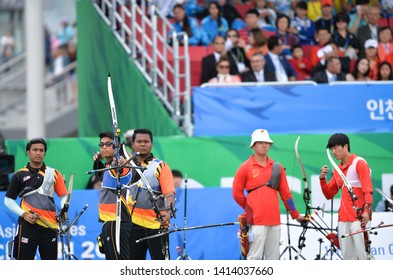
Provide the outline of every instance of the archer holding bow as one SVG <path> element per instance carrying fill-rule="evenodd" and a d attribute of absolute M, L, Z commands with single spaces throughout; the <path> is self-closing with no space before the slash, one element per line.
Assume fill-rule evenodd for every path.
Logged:
<path fill-rule="evenodd" d="M 142 166 L 146 168 L 143 172 L 137 169 L 133 169 L 132 182 L 128 188 L 127 201 L 131 210 L 132 220 L 132 229 L 130 239 L 130 260 L 145 260 L 148 249 L 152 260 L 160 260 L 169 259 L 169 239 L 168 235 L 146 240 L 142 242 L 136 242 L 137 240 L 166 231 L 170 226 L 170 221 L 175 213 L 175 192 L 173 176 L 170 168 L 166 162 L 154 156 L 151 152 L 153 145 L 153 135 L 151 131 L 145 127 L 141 129 L 135 129 L 132 138 L 132 148 L 135 153 L 134 159 L 129 163 L 133 166 Z"/>
<path fill-rule="evenodd" d="M 341 190 L 342 192 L 338 217 L 338 230 L 339 236 L 351 233 L 369 226 L 371 222 L 372 208 L 373 199 L 372 194 L 373 190 L 371 178 L 371 171 L 366 160 L 350 152 L 350 140 L 346 134 L 338 133 L 331 136 L 327 145 L 327 154 L 330 161 L 334 168 L 333 175 L 328 183 L 325 177 L 329 171 L 327 165 L 321 167 L 320 174 L 320 183 L 324 196 L 328 199 L 333 199 L 336 194 Z M 340 248 L 342 252 L 344 260 L 363 260 L 370 259 L 371 255 L 370 248 L 370 243 L 368 232 L 363 235 L 359 234 L 339 239 Z M 341 162 L 338 167 L 329 154 L 329 148 L 332 152 L 334 157 Z"/>
<path fill-rule="evenodd" d="M 263 129 L 257 129 L 252 133 L 250 147 L 254 152 L 238 169 L 234 177 L 232 193 L 234 200 L 244 209 L 246 222 L 248 229 L 248 239 L 244 241 L 249 245 L 249 250 L 242 250 L 242 252 L 248 260 L 279 260 L 280 256 L 280 249 L 279 251 L 281 228 L 280 213 L 279 196 L 293 219 L 300 223 L 305 220 L 304 216 L 300 215 L 297 209 L 287 182 L 285 170 L 281 164 L 268 157 L 268 153 L 273 143 L 267 130 Z M 241 221 L 241 228 L 245 227 Z"/>
<path fill-rule="evenodd" d="M 118 164 L 121 165 L 125 163 L 125 159 L 121 155 L 118 163 L 114 160 L 115 150 L 114 140 L 116 136 L 110 131 L 99 133 L 100 140 L 99 147 L 101 152 L 94 154 L 93 158 L 94 162 L 93 166 L 94 170 L 108 169 L 97 173 L 102 182 L 99 200 L 99 221 L 102 222 L 102 231 L 98 238 L 101 252 L 105 254 L 106 260 L 124 260 L 129 259 L 129 238 L 131 229 L 130 214 L 128 210 L 128 206 L 125 202 L 126 188 L 132 177 L 130 168 L 114 168 Z M 121 223 L 120 228 L 120 254 L 116 247 L 116 202 L 117 196 L 116 194 L 118 171 L 120 172 L 121 196 L 121 206 L 122 210 L 120 219 Z M 101 161 L 105 159 L 105 164 Z"/>

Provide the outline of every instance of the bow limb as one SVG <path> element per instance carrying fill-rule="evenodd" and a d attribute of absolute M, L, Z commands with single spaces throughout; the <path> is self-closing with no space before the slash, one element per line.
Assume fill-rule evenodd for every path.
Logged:
<path fill-rule="evenodd" d="M 300 235 L 299 238 L 298 243 L 298 247 L 299 249 L 297 258 L 298 260 L 301 253 L 302 248 L 306 247 L 305 243 L 305 239 L 306 241 L 305 235 L 308 229 L 307 224 L 311 215 L 310 196 L 311 192 L 308 186 L 308 182 L 306 173 L 304 167 L 303 163 L 302 163 L 298 149 L 299 142 L 300 140 L 300 136 L 296 139 L 295 146 L 295 153 L 303 175 L 303 180 L 305 183 L 305 187 L 303 193 L 303 200 L 305 203 L 306 207 L 305 220 L 300 224 L 303 226 L 303 230 Z"/>
<path fill-rule="evenodd" d="M 107 83 L 108 89 L 108 94 L 110 106 L 114 138 L 115 154 L 114 159 L 115 157 L 115 164 L 117 167 L 120 159 L 119 146 L 119 140 L 120 130 L 118 126 L 116 108 L 113 95 L 111 81 L 111 77 L 108 73 Z M 120 172 L 120 168 L 117 168 L 117 176 L 116 199 L 116 213 L 115 232 L 115 236 L 116 248 L 119 255 L 120 255 L 120 239 L 121 217 L 121 195 Z"/>

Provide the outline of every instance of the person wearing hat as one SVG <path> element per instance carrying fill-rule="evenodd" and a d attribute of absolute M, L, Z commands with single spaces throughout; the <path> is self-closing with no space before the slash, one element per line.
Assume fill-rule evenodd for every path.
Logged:
<path fill-rule="evenodd" d="M 236 172 L 234 179 L 232 192 L 234 200 L 244 209 L 247 222 L 249 226 L 249 250 L 247 256 L 248 260 L 264 259 L 269 260 L 278 260 L 280 256 L 279 246 L 280 242 L 280 229 L 281 229 L 279 195 L 291 217 L 301 224 L 305 217 L 300 215 L 296 207 L 290 191 L 283 166 L 269 157 L 268 153 L 273 143 L 266 129 L 257 129 L 252 133 L 250 147 L 255 152 L 246 161 L 242 163 Z M 246 190 L 247 195 L 243 194 Z"/>
<path fill-rule="evenodd" d="M 371 170 L 366 160 L 352 153 L 350 147 L 350 141 L 347 135 L 342 133 L 335 133 L 328 140 L 327 147 L 331 152 L 336 160 L 340 160 L 340 164 L 333 171 L 332 177 L 328 181 L 327 176 L 329 169 L 327 165 L 322 166 L 320 170 L 320 185 L 325 198 L 329 200 L 334 198 L 341 189 L 341 194 L 340 207 L 338 213 L 338 236 L 345 235 L 370 226 L 372 213 L 373 195 L 373 189 L 371 177 Z M 370 243 L 368 238 L 368 234 L 357 234 L 343 238 L 339 238 L 340 249 L 344 260 L 365 260 L 370 259 L 371 255 L 370 250 Z M 347 182 L 351 182 L 347 186 L 343 178 L 345 176 Z"/>
<path fill-rule="evenodd" d="M 29 159 L 27 165 L 17 171 L 12 178 L 4 199 L 4 203 L 6 207 L 18 216 L 18 229 L 13 242 L 12 257 L 19 260 L 34 260 L 36 255 L 37 247 L 41 260 L 57 260 L 58 250 L 58 239 L 57 232 L 53 230 L 58 228 L 56 217 L 56 209 L 54 195 L 55 194 L 60 198 L 60 206 L 62 209 L 67 199 L 67 191 L 62 174 L 58 170 L 48 166 L 44 162 L 44 157 L 46 156 L 47 144 L 45 140 L 41 138 L 34 138 L 29 141 L 26 146 L 26 152 Z M 20 206 L 16 201 L 17 197 L 21 197 Z"/>
<path fill-rule="evenodd" d="M 98 238 L 100 250 L 105 256 L 106 260 L 124 260 L 129 259 L 129 238 L 131 230 L 131 219 L 129 207 L 126 201 L 127 188 L 125 186 L 131 181 L 132 175 L 130 168 L 120 168 L 118 177 L 118 169 L 112 169 L 95 173 L 101 179 L 101 186 L 98 206 L 99 220 L 102 224 L 102 229 Z M 114 142 L 114 134 L 110 131 L 99 133 L 100 141 L 99 146 L 100 152 L 94 154 L 93 159 L 94 160 L 93 167 L 95 170 L 118 165 L 122 165 L 126 161 L 122 155 L 117 163 L 115 159 L 116 148 Z M 117 191 L 118 183 L 120 183 L 121 189 L 121 214 L 120 218 L 121 222 L 120 229 L 120 255 L 118 252 L 115 239 L 116 233 L 116 215 Z M 101 162 L 105 159 L 105 163 Z"/>
<path fill-rule="evenodd" d="M 318 30 L 322 28 L 324 28 L 328 30 L 330 34 L 333 34 L 336 28 L 335 26 L 335 22 L 333 14 L 333 1 L 331 0 L 323 0 L 321 1 L 322 11 L 322 17 L 315 22 L 316 30 Z"/>
<path fill-rule="evenodd" d="M 364 45 L 364 56 L 368 59 L 370 66 L 369 78 L 373 80 L 378 80 L 378 68 L 381 61 L 380 60 L 377 54 L 378 46 L 378 41 L 373 39 L 367 39 Z"/>
<path fill-rule="evenodd" d="M 393 198 L 393 184 L 390 188 L 390 196 L 388 196 L 385 194 L 382 195 L 386 197 L 380 201 L 377 205 L 375 209 L 375 212 L 393 212 L 393 202 L 392 204 Z M 388 198 L 390 198 L 390 202 L 389 200 Z"/>

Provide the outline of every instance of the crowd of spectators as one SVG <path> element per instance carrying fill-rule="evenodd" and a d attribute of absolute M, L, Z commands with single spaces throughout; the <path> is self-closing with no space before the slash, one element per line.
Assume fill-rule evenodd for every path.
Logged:
<path fill-rule="evenodd" d="M 220 57 L 226 56 L 231 66 L 230 75 L 237 75 L 245 82 L 246 73 L 253 70 L 250 60 L 262 54 L 264 61 L 264 69 L 274 74 L 273 81 L 311 80 L 328 82 L 338 80 L 359 81 L 390 80 L 393 61 L 393 44 L 392 40 L 393 12 L 393 1 L 379 0 L 310 0 L 306 1 L 292 0 L 275 1 L 271 0 L 232 1 L 218 0 L 203 4 L 196 0 L 177 1 L 168 17 L 173 18 L 176 31 L 186 31 L 190 38 L 189 44 L 193 46 L 213 46 L 213 54 L 209 55 L 209 67 L 204 58 L 201 63 L 202 71 L 201 83 L 205 83 L 216 77 Z M 216 41 L 218 37 L 226 43 L 217 51 Z M 249 8 L 242 12 L 236 8 L 241 4 Z M 381 67 L 384 74 L 379 74 Z M 334 74 L 328 71 L 334 69 Z"/>

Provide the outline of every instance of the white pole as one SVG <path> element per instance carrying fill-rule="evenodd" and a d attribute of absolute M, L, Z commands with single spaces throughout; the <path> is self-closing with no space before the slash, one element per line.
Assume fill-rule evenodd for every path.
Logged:
<path fill-rule="evenodd" d="M 44 82 L 44 34 L 43 11 L 43 0 L 37 0 L 33 1 L 25 1 L 26 46 L 26 86 L 27 90 L 26 107 L 26 130 L 27 138 L 30 139 L 36 137 L 45 137 L 45 117 Z"/>

